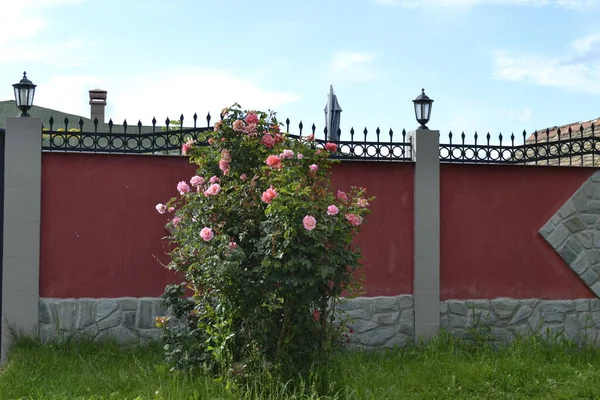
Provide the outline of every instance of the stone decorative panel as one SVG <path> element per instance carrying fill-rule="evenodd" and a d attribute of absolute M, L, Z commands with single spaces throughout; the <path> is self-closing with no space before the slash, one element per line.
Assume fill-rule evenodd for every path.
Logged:
<path fill-rule="evenodd" d="M 551 338 L 564 337 L 575 342 L 582 343 L 600 344 L 600 299 L 553 300 L 497 298 L 489 300 L 448 300 L 441 303 L 440 309 L 441 327 L 449 331 L 456 336 L 466 338 L 470 336 L 470 330 L 479 326 L 489 329 L 489 333 L 491 340 L 508 343 L 518 335 L 526 335 L 541 334 L 545 339 L 549 334 Z"/>
<path fill-rule="evenodd" d="M 157 298 L 127 298 L 105 299 L 90 299 L 86 298 L 68 299 L 39 298 L 39 332 L 41 341 L 45 341 L 51 338 L 62 338 L 71 336 L 75 334 L 83 334 L 96 339 L 110 338 L 122 343 L 129 343 L 143 341 L 150 339 L 155 340 L 160 338 L 161 331 L 155 327 L 155 318 L 167 314 L 161 299 Z"/>
<path fill-rule="evenodd" d="M 339 307 L 345 311 L 346 317 L 350 319 L 348 325 L 353 331 L 349 336 L 350 345 L 354 347 L 371 348 L 391 348 L 397 346 L 402 347 L 414 340 L 415 325 L 414 312 L 414 303 L 412 295 L 401 295 L 390 297 L 375 297 L 371 298 L 363 297 L 347 300 Z"/>
<path fill-rule="evenodd" d="M 600 171 L 593 174 L 553 216 L 539 231 L 546 241 L 552 246 L 568 265 L 596 295 L 600 297 Z"/>

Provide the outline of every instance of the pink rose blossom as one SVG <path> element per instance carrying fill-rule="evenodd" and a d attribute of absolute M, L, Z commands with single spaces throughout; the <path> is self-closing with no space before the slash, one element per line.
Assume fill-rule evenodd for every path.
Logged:
<path fill-rule="evenodd" d="M 220 191 L 221 190 L 221 186 L 220 185 L 215 183 L 215 184 L 210 185 L 204 192 L 204 195 L 208 197 L 209 196 L 213 196 L 217 195 Z"/>
<path fill-rule="evenodd" d="M 246 123 L 250 124 L 254 124 L 258 123 L 259 119 L 257 114 L 255 113 L 248 113 L 245 119 Z"/>
<path fill-rule="evenodd" d="M 165 213 L 167 208 L 164 204 L 160 203 L 155 206 L 155 207 L 159 214 L 163 214 Z"/>
<path fill-rule="evenodd" d="M 244 173 L 240 175 L 240 179 L 243 181 L 245 181 L 247 179 L 247 175 Z"/>
<path fill-rule="evenodd" d="M 346 193 L 342 191 L 338 190 L 337 193 L 337 198 L 340 200 L 344 201 L 348 201 L 348 198 Z"/>
<path fill-rule="evenodd" d="M 362 208 L 365 208 L 369 206 L 369 202 L 365 199 L 364 198 L 360 198 L 358 199 L 357 200 L 357 205 Z"/>
<path fill-rule="evenodd" d="M 188 151 L 192 148 L 186 143 L 185 142 L 182 146 L 182 147 L 181 151 L 183 155 L 187 155 Z"/>
<path fill-rule="evenodd" d="M 320 310 L 316 309 L 312 311 L 312 314 L 313 320 L 318 322 L 319 320 L 320 322 L 320 317 L 321 313 Z"/>
<path fill-rule="evenodd" d="M 200 234 L 201 238 L 205 241 L 207 242 L 213 239 L 214 235 L 213 230 L 207 227 L 205 227 L 201 230 Z"/>
<path fill-rule="evenodd" d="M 216 176 L 212 176 L 209 181 L 212 184 L 219 182 L 221 180 Z"/>
<path fill-rule="evenodd" d="M 208 139 L 207 141 L 209 145 L 215 144 L 213 143 L 215 142 L 214 138 L 210 137 L 212 138 L 208 138 Z"/>
<path fill-rule="evenodd" d="M 333 153 L 335 153 L 337 150 L 337 144 L 329 142 L 328 141 L 325 145 L 325 149 Z"/>
<path fill-rule="evenodd" d="M 233 250 L 237 248 L 238 246 L 236 242 L 232 241 L 230 241 L 228 247 L 231 250 Z"/>
<path fill-rule="evenodd" d="M 315 229 L 317 221 L 316 220 L 313 216 L 309 215 L 306 215 L 303 219 L 303 225 L 306 230 L 311 231 Z"/>
<path fill-rule="evenodd" d="M 220 121 L 215 122 L 214 127 L 214 131 L 216 131 L 220 130 L 222 125 L 222 121 L 218 120 Z"/>
<path fill-rule="evenodd" d="M 314 134 L 310 134 L 312 135 L 307 136 L 306 140 L 309 141 L 314 141 Z"/>
<path fill-rule="evenodd" d="M 226 162 L 229 163 L 230 163 L 232 159 L 231 160 L 231 155 L 229 151 L 227 149 L 223 149 L 221 152 L 221 160 Z"/>
<path fill-rule="evenodd" d="M 327 214 L 330 215 L 337 215 L 339 212 L 339 208 L 334 205 L 329 205 L 327 209 Z"/>
<path fill-rule="evenodd" d="M 363 218 L 354 214 L 346 214 L 345 217 L 352 225 L 357 226 L 361 225 L 363 220 Z"/>
<path fill-rule="evenodd" d="M 272 186 L 265 191 L 264 191 L 261 197 L 261 200 L 267 204 L 271 204 L 272 200 L 278 196 L 278 195 L 275 189 Z"/>
<path fill-rule="evenodd" d="M 271 130 L 278 133 L 280 132 L 280 126 L 279 124 L 275 124 L 271 126 Z"/>
<path fill-rule="evenodd" d="M 269 134 L 265 134 L 260 142 L 268 148 L 272 148 L 275 144 L 275 139 Z"/>
<path fill-rule="evenodd" d="M 269 166 L 276 169 L 282 168 L 282 166 L 281 159 L 276 155 L 271 155 L 269 156 L 268 156 L 265 162 Z"/>
<path fill-rule="evenodd" d="M 180 195 L 183 195 L 191 190 L 189 186 L 185 181 L 180 181 L 177 186 L 177 190 L 179 191 Z"/>
<path fill-rule="evenodd" d="M 193 187 L 197 187 L 201 185 L 205 182 L 204 178 L 197 175 L 195 175 L 190 179 L 190 183 Z"/>
<path fill-rule="evenodd" d="M 285 149 L 280 155 L 281 158 L 284 159 L 290 159 L 294 156 L 294 152 L 293 151 L 289 149 Z"/>
<path fill-rule="evenodd" d="M 176 209 L 175 208 L 171 206 L 171 207 L 168 208 L 168 212 L 172 212 Z"/>
<path fill-rule="evenodd" d="M 309 166 L 309 169 L 314 172 L 316 172 L 318 169 L 318 165 L 314 164 L 313 164 Z"/>
<path fill-rule="evenodd" d="M 285 140 L 284 136 L 278 133 L 276 133 L 274 138 L 275 138 L 276 143 L 279 143 L 284 141 Z"/>
<path fill-rule="evenodd" d="M 176 217 L 173 218 L 172 223 L 174 227 L 177 227 L 181 221 L 181 218 L 176 216 Z"/>
<path fill-rule="evenodd" d="M 244 130 L 245 133 L 250 135 L 252 136 L 257 133 L 256 132 L 257 128 L 257 124 L 255 123 L 251 123 L 246 126 Z"/>
<path fill-rule="evenodd" d="M 302 153 L 298 153 L 297 155 L 297 159 L 303 159 L 303 154 Z"/>
<path fill-rule="evenodd" d="M 226 175 L 229 173 L 230 165 L 229 163 L 223 160 L 220 160 L 219 163 L 219 169 Z"/>
<path fill-rule="evenodd" d="M 232 127 L 234 131 L 239 132 L 244 132 L 244 122 L 241 120 L 237 120 L 233 122 Z"/>
<path fill-rule="evenodd" d="M 221 116 L 225 117 L 229 112 L 230 111 L 228 107 L 224 108 L 223 108 L 221 112 Z"/>

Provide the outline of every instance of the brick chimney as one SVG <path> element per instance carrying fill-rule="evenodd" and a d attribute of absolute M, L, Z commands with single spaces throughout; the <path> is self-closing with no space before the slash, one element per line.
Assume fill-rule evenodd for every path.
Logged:
<path fill-rule="evenodd" d="M 105 123 L 105 111 L 107 95 L 107 91 L 99 89 L 94 89 L 89 91 L 89 95 L 90 99 L 89 103 L 91 106 L 91 118 L 92 122 L 96 117 L 99 123 Z"/>

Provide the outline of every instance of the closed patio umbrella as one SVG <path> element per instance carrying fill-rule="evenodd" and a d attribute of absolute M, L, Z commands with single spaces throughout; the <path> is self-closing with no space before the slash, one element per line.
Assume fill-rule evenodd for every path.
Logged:
<path fill-rule="evenodd" d="M 340 126 L 340 119 L 342 110 L 338 102 L 337 97 L 334 93 L 332 85 L 330 85 L 330 92 L 328 96 L 328 101 L 324 111 L 325 111 L 325 116 L 326 124 L 328 135 L 325 139 L 331 141 L 336 142 L 340 140 L 338 133 Z"/>

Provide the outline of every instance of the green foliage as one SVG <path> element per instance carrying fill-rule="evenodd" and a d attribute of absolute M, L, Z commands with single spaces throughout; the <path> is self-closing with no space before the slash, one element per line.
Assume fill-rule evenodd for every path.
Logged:
<path fill-rule="evenodd" d="M 215 130 L 203 138 L 210 145 L 201 146 L 189 141 L 182 149 L 198 167 L 197 175 L 188 182 L 180 182 L 178 186 L 181 195 L 158 207 L 160 213 L 172 207 L 175 215 L 169 225 L 172 250 L 170 267 L 182 273 L 193 296 L 191 302 L 181 303 L 185 287 L 169 287 L 163 297 L 175 310 L 177 319 L 188 326 L 184 334 L 177 324 L 159 321 L 164 328 L 169 361 L 181 368 L 200 367 L 220 376 L 245 376 L 271 369 L 291 375 L 307 372 L 312 365 L 326 361 L 346 328 L 336 307 L 342 293 L 350 296 L 361 288 L 356 275 L 360 266 L 360 250 L 353 242 L 372 199 L 365 198 L 365 189 L 354 188 L 348 193 L 333 190 L 330 183 L 331 153 L 337 151 L 337 145 L 330 143 L 321 148 L 310 137 L 300 141 L 283 134 L 274 114 L 255 111 L 246 112 L 236 105 L 223 111 L 223 119 L 215 124 Z"/>

